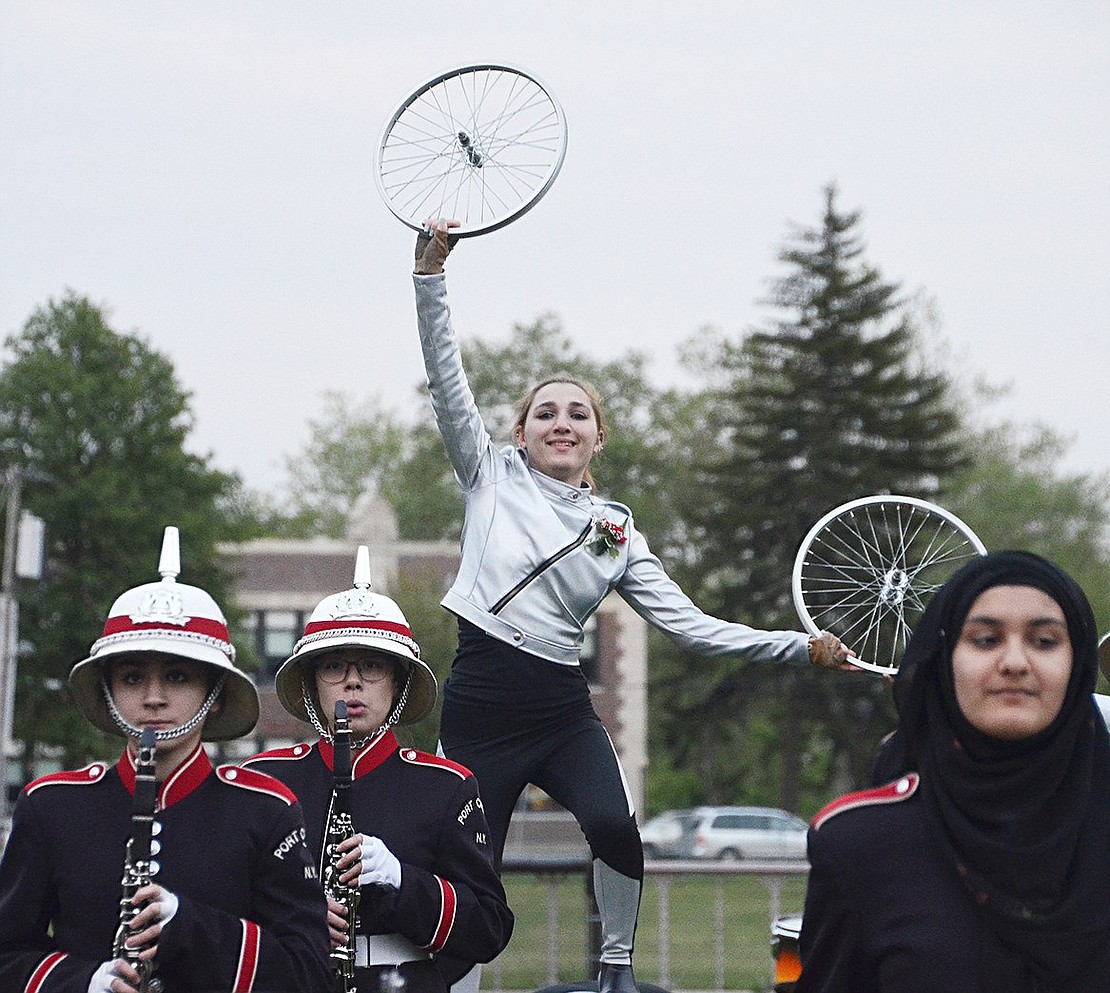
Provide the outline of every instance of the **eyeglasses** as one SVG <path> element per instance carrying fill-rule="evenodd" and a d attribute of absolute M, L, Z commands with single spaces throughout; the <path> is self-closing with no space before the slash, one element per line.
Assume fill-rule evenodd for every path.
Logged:
<path fill-rule="evenodd" d="M 316 664 L 315 673 L 327 684 L 337 684 L 346 680 L 349 671 L 353 666 L 362 682 L 375 683 L 382 680 L 393 671 L 393 663 L 383 659 L 368 657 L 353 659 L 334 657 L 324 659 Z"/>

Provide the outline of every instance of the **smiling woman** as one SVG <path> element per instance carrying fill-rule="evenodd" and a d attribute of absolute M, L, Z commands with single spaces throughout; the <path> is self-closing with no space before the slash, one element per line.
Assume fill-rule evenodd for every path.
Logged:
<path fill-rule="evenodd" d="M 593 386 L 569 377 L 554 377 L 537 385 L 520 401 L 513 427 L 513 437 L 520 449 L 527 454 L 531 468 L 577 488 L 585 481 L 592 487 L 594 483 L 589 467 L 592 458 L 603 450 L 605 430 L 603 425 L 600 400 Z"/>
<path fill-rule="evenodd" d="M 627 505 L 597 495 L 589 466 L 605 444 L 606 430 L 599 398 L 590 385 L 561 374 L 542 381 L 520 401 L 512 433 L 515 444 L 498 449 L 485 427 L 468 384 L 451 324 L 443 272 L 455 222 L 437 221 L 417 239 L 415 275 L 419 334 L 436 422 L 465 499 L 462 564 L 442 604 L 459 618 L 459 646 L 445 690 L 440 742 L 445 754 L 473 770 L 479 782 L 499 864 L 515 802 L 529 782 L 540 787 L 576 817 L 589 843 L 602 933 L 600 993 L 634 993 L 631 959 L 644 871 L 644 855 L 627 784 L 608 733 L 595 712 L 579 661 L 585 624 L 609 592 L 617 591 L 635 610 L 683 648 L 708 656 L 736 656 L 759 662 L 840 667 L 848 650 L 827 632 L 815 638 L 791 631 L 762 631 L 709 616 L 690 601 L 651 552 Z"/>

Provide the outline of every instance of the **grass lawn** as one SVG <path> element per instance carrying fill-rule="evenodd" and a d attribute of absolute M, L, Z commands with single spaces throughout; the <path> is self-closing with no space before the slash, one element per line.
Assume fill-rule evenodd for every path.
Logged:
<path fill-rule="evenodd" d="M 746 875 L 671 877 L 665 911 L 669 924 L 669 988 L 676 990 L 767 990 L 770 983 L 770 899 L 766 882 Z M 582 876 L 551 878 L 513 873 L 505 875 L 505 886 L 517 920 L 512 940 L 497 962 L 486 968 L 482 984 L 484 989 L 535 990 L 553 982 L 587 979 L 587 896 Z M 649 875 L 642 900 L 635 958 L 636 979 L 660 985 L 660 879 Z M 780 913 L 800 913 L 804 902 L 805 876 L 782 879 Z M 557 921 L 554 936 L 558 966 L 554 978 L 549 975 L 549 951 L 552 941 L 549 919 L 552 913 Z M 723 985 L 718 984 L 717 947 L 724 948 Z"/>

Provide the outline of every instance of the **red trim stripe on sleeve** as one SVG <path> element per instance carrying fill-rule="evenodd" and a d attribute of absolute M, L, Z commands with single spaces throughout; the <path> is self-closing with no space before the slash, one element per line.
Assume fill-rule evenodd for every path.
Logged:
<path fill-rule="evenodd" d="M 54 952 L 47 956 L 34 970 L 25 988 L 25 993 L 38 993 L 42 990 L 46 979 L 50 972 L 66 957 L 66 953 L 60 952 Z"/>
<path fill-rule="evenodd" d="M 235 993 L 251 993 L 257 972 L 259 957 L 260 931 L 259 926 L 252 921 L 242 920 L 244 930 L 238 966 L 233 989 Z"/>
<path fill-rule="evenodd" d="M 435 953 L 441 950 L 450 936 L 455 920 L 457 909 L 457 894 L 452 884 L 446 880 L 436 877 L 440 885 L 441 895 L 441 912 L 439 921 L 431 941 L 426 947 L 428 951 Z"/>

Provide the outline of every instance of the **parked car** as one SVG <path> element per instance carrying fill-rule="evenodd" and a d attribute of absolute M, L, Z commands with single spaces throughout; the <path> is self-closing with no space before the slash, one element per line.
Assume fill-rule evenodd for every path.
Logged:
<path fill-rule="evenodd" d="M 808 825 L 800 817 L 774 807 L 704 807 L 693 810 L 694 822 L 681 843 L 680 857 L 723 860 L 760 859 L 805 859 L 807 854 L 806 845 Z"/>
<path fill-rule="evenodd" d="M 696 822 L 696 816 L 692 810 L 668 810 L 650 819 L 640 828 L 640 833 L 645 859 L 664 859 L 681 857 L 681 851 L 686 834 Z"/>

